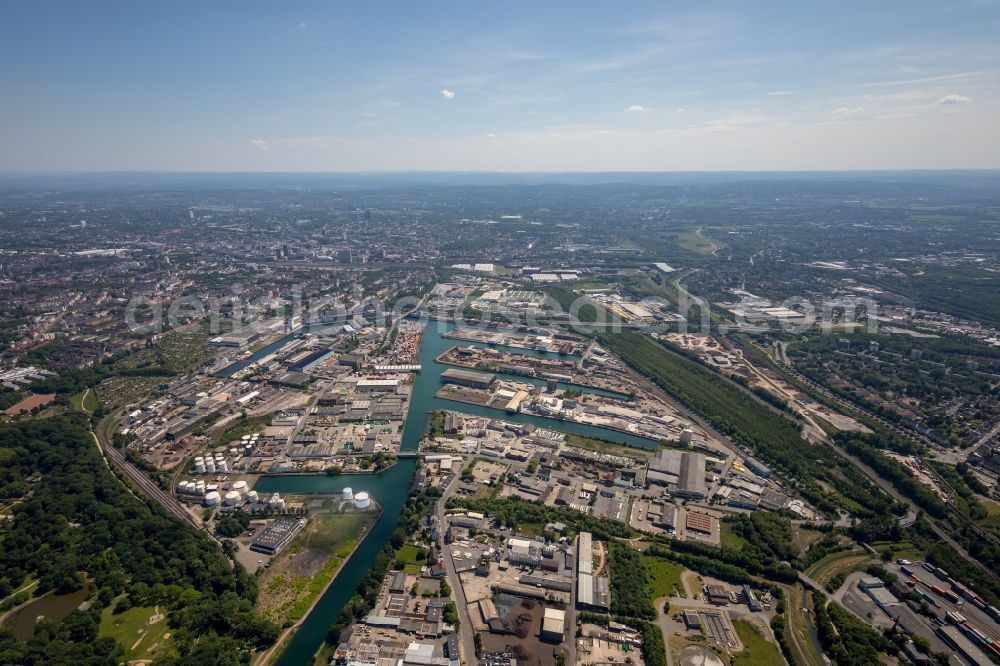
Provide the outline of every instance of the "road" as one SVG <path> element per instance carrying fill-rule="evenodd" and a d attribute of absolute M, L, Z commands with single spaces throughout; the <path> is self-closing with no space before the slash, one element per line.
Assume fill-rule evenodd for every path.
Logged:
<path fill-rule="evenodd" d="M 148 477 L 147 473 L 130 463 L 121 451 L 114 446 L 112 441 L 107 435 L 107 431 L 112 421 L 120 416 L 120 411 L 108 415 L 100 421 L 94 433 L 105 459 L 123 472 L 130 482 L 139 490 L 150 499 L 159 504 L 170 513 L 196 529 L 201 530 L 202 526 L 184 507 L 175 497 L 164 491 Z"/>
<path fill-rule="evenodd" d="M 446 570 L 448 583 L 455 598 L 461 624 L 459 631 L 459 639 L 463 656 L 462 664 L 473 664 L 477 663 L 474 640 L 475 629 L 468 612 L 467 602 L 461 582 L 455 567 L 450 547 L 443 547 L 441 551 Z M 442 538 L 447 526 L 445 519 L 445 506 L 448 499 L 460 480 L 460 475 L 455 474 L 439 499 L 435 510 Z M 466 461 L 463 457 L 463 468 Z"/>

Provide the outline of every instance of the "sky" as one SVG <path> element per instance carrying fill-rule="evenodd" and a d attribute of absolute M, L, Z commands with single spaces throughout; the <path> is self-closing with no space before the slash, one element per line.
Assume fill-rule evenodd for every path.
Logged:
<path fill-rule="evenodd" d="M 804 170 L 999 168 L 1000 157 L 1000 0 L 893 0 L 685 2 L 534 2 L 188 1 L 159 2 L 4 0 L 0 4 L 0 171 L 118 171 L 395 171 L 400 170 L 577 171 Z"/>

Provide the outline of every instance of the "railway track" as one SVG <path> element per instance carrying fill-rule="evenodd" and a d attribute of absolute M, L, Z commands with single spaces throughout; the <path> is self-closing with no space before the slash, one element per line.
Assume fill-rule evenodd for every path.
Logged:
<path fill-rule="evenodd" d="M 202 527 L 176 498 L 164 491 L 148 477 L 146 473 L 131 463 L 120 450 L 116 448 L 111 440 L 107 435 L 108 426 L 115 415 L 111 414 L 103 419 L 95 430 L 95 434 L 102 453 L 108 461 L 121 471 L 133 485 L 147 497 L 160 505 L 171 514 L 200 531 Z"/>

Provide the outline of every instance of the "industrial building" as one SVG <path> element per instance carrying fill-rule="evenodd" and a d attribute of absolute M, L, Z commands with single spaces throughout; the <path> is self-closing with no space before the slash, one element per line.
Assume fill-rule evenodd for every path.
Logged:
<path fill-rule="evenodd" d="M 688 511 L 685 515 L 685 527 L 688 531 L 692 531 L 711 536 L 716 530 L 717 524 L 717 519 L 710 515 L 698 512 Z"/>
<path fill-rule="evenodd" d="M 563 638 L 565 623 L 565 610 L 550 608 L 545 608 L 541 632 L 541 639 L 554 642 L 562 642 Z"/>
<path fill-rule="evenodd" d="M 281 516 L 275 520 L 263 530 L 258 533 L 253 539 L 250 546 L 250 550 L 268 555 L 275 555 L 284 547 L 305 524 L 305 520 L 300 520 L 286 516 Z"/>
<path fill-rule="evenodd" d="M 493 386 L 496 379 L 496 375 L 489 373 L 483 373 L 454 368 L 450 368 L 441 373 L 441 379 L 444 383 L 483 389 L 487 389 Z"/>
<path fill-rule="evenodd" d="M 308 372 L 314 368 L 319 364 L 332 356 L 333 352 L 329 350 L 317 350 L 308 353 L 301 358 L 296 360 L 289 368 L 292 372 Z"/>
<path fill-rule="evenodd" d="M 592 535 L 588 532 L 580 532 L 577 544 L 577 603 L 580 607 L 606 610 L 610 609 L 610 595 L 607 577 L 601 576 L 597 577 L 593 576 L 593 564 Z"/>
<path fill-rule="evenodd" d="M 672 450 L 662 450 L 649 461 L 646 478 L 651 482 L 666 486 L 675 496 L 690 499 L 704 499 L 707 495 L 707 486 L 705 478 L 705 469 L 706 457 L 703 453 Z"/>
<path fill-rule="evenodd" d="M 755 593 L 748 585 L 744 585 L 740 595 L 743 601 L 747 604 L 748 608 L 751 612 L 759 612 L 762 610 L 762 606 Z"/>
<path fill-rule="evenodd" d="M 399 381 L 394 379 L 360 379 L 355 386 L 358 393 L 394 393 L 398 390 Z"/>
<path fill-rule="evenodd" d="M 751 457 L 745 457 L 743 460 L 744 465 L 753 473 L 763 478 L 770 478 L 772 471 L 768 467 Z"/>

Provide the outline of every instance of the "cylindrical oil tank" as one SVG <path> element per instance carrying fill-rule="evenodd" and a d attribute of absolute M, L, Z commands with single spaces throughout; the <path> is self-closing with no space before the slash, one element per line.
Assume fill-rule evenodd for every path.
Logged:
<path fill-rule="evenodd" d="M 370 506 L 371 502 L 370 497 L 368 493 L 363 491 L 356 494 L 354 498 L 354 505 L 356 509 L 366 509 Z"/>
<path fill-rule="evenodd" d="M 180 494 L 188 494 L 189 492 L 188 488 L 189 482 L 185 480 L 178 483 L 177 492 Z"/>
<path fill-rule="evenodd" d="M 195 472 L 203 475 L 206 471 L 206 466 L 204 460 L 204 458 L 200 457 L 195 457 Z"/>
<path fill-rule="evenodd" d="M 229 471 L 229 467 L 227 461 L 223 459 L 217 462 L 217 471 L 220 472 L 225 473 Z"/>
<path fill-rule="evenodd" d="M 195 494 L 204 495 L 206 491 L 206 485 L 204 481 L 197 481 L 195 488 Z"/>
<path fill-rule="evenodd" d="M 215 506 L 219 504 L 221 500 L 219 493 L 216 491 L 212 491 L 214 492 L 207 493 L 204 498 L 204 504 L 207 506 Z"/>
<path fill-rule="evenodd" d="M 246 492 L 247 486 L 246 481 L 240 480 L 233 483 L 231 487 L 232 490 L 242 493 Z"/>
<path fill-rule="evenodd" d="M 250 490 L 247 494 L 247 500 L 252 503 L 257 503 L 259 500 L 259 496 L 258 492 L 254 490 Z"/>
<path fill-rule="evenodd" d="M 205 471 L 208 473 L 216 473 L 216 467 L 215 463 L 213 459 L 208 459 L 205 463 Z"/>
<path fill-rule="evenodd" d="M 352 487 L 345 487 L 342 492 L 342 499 L 346 501 L 351 501 L 354 499 Z"/>
<path fill-rule="evenodd" d="M 230 491 L 225 494 L 224 501 L 225 506 L 231 506 L 235 505 L 239 503 L 242 497 L 240 493 L 236 491 Z"/>

